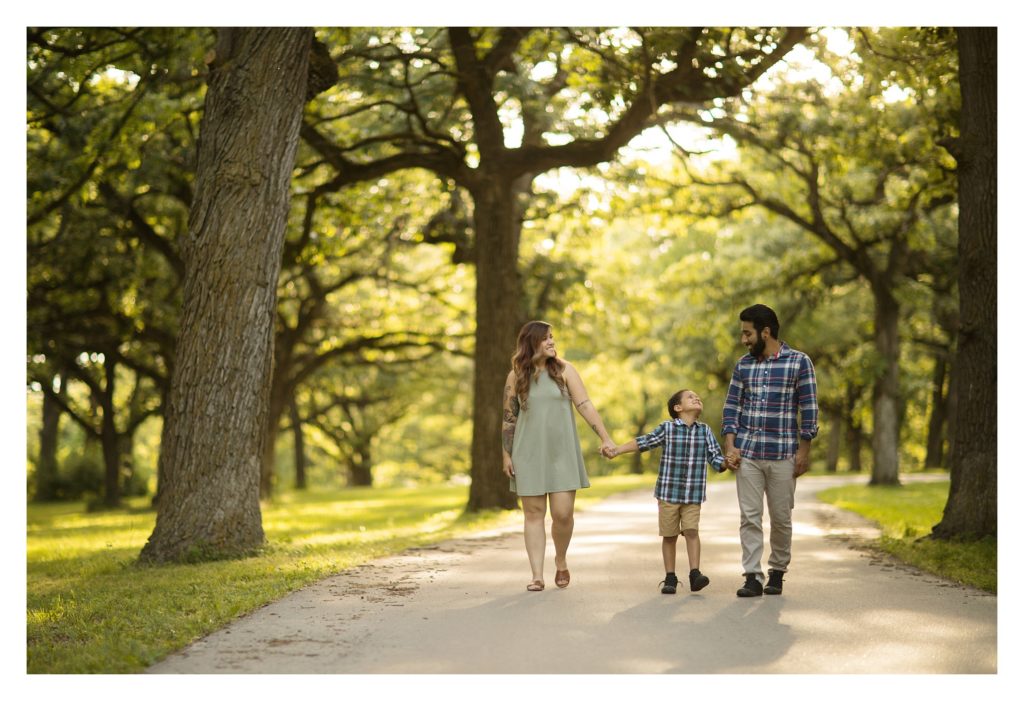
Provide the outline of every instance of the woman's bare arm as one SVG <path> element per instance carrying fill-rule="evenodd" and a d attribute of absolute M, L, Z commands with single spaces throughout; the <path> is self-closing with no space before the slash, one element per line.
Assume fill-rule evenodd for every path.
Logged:
<path fill-rule="evenodd" d="M 570 396 L 577 410 L 602 441 L 602 452 L 608 447 L 615 447 L 595 406 L 588 396 L 585 386 L 577 370 L 566 361 L 565 378 Z"/>

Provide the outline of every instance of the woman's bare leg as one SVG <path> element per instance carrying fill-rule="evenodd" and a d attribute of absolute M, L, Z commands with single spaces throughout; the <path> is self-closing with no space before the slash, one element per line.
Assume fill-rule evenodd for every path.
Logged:
<path fill-rule="evenodd" d="M 524 538 L 527 552 L 532 572 L 532 580 L 538 580 L 543 581 L 543 575 L 546 541 L 545 521 L 546 509 L 546 495 L 537 496 L 522 496 L 521 501 L 524 514 Z"/>
<path fill-rule="evenodd" d="M 555 558 L 556 570 L 567 570 L 566 557 L 574 526 L 574 513 L 575 491 L 549 493 L 549 497 L 552 520 L 552 537 L 555 548 Z"/>

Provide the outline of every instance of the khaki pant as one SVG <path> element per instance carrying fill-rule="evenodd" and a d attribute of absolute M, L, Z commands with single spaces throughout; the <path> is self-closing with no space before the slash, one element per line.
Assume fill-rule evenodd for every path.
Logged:
<path fill-rule="evenodd" d="M 699 525 L 701 505 L 693 503 L 671 503 L 658 500 L 659 512 L 659 534 L 663 537 L 677 536 L 682 532 L 688 530 L 698 530 Z"/>
<path fill-rule="evenodd" d="M 770 540 L 771 552 L 768 562 L 768 568 L 786 572 L 791 559 L 792 519 L 796 480 L 794 476 L 794 458 L 783 460 L 752 460 L 744 458 L 736 474 L 737 492 L 740 511 L 740 536 L 742 551 L 743 574 L 755 574 L 763 584 L 765 578 L 761 566 L 764 543 L 762 523 L 765 497 L 767 498 L 770 521 Z"/>

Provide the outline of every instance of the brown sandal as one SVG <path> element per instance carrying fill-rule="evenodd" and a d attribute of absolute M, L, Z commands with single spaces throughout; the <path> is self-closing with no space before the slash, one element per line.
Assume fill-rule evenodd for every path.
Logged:
<path fill-rule="evenodd" d="M 559 588 L 564 588 L 568 586 L 570 582 L 570 574 L 568 570 L 556 571 L 555 582 Z"/>
<path fill-rule="evenodd" d="M 540 579 L 536 579 L 526 586 L 527 591 L 536 592 L 544 590 L 545 586 L 544 582 Z"/>

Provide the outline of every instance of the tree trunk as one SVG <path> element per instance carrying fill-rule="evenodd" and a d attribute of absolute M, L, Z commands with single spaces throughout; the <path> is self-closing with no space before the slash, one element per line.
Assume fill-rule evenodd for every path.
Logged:
<path fill-rule="evenodd" d="M 361 441 L 354 442 L 352 454 L 349 459 L 349 475 L 348 482 L 349 486 L 372 486 L 373 482 L 372 471 L 372 457 L 370 441 Z"/>
<path fill-rule="evenodd" d="M 63 387 L 65 377 L 61 377 L 59 386 L 54 387 L 52 383 L 43 383 L 42 423 L 39 432 L 39 453 L 36 470 L 36 488 L 33 501 L 40 502 L 54 500 L 56 493 L 56 488 L 59 475 L 57 459 L 57 449 L 59 441 L 59 426 L 62 410 L 57 402 L 58 395 Z"/>
<path fill-rule="evenodd" d="M 872 471 L 869 485 L 899 485 L 900 378 L 899 367 L 900 348 L 899 329 L 899 308 L 889 289 L 880 288 L 875 290 L 875 344 L 880 362 L 873 389 Z"/>
<path fill-rule="evenodd" d="M 474 211 L 476 279 L 476 324 L 471 482 L 467 511 L 495 508 L 513 509 L 517 507 L 517 500 L 502 469 L 501 434 L 503 385 L 510 367 L 516 336 L 523 320 L 520 308 L 522 287 L 518 267 L 518 250 L 521 213 L 513 182 L 496 177 L 492 180 L 483 180 L 474 192 Z"/>
<path fill-rule="evenodd" d="M 857 425 L 848 422 L 846 442 L 848 458 L 848 470 L 851 472 L 860 472 L 863 470 L 862 457 L 861 458 L 864 436 L 863 429 Z"/>
<path fill-rule="evenodd" d="M 951 465 L 955 449 L 957 430 L 958 397 L 956 360 L 954 356 L 949 381 L 947 400 L 947 418 L 946 437 L 947 447 L 943 462 L 943 467 L 951 470 Z"/>
<path fill-rule="evenodd" d="M 164 405 L 163 412 L 161 419 L 161 426 L 160 447 L 162 452 L 164 443 L 169 442 L 169 437 L 167 427 L 166 406 L 170 401 L 170 394 L 169 387 L 162 386 L 161 401 Z M 160 500 L 164 478 L 164 474 L 165 460 L 161 455 L 157 462 L 157 473 L 156 490 L 151 501 L 151 507 L 156 509 Z M 171 368 L 170 378 L 173 379 L 173 368 Z"/>
<path fill-rule="evenodd" d="M 109 354 L 105 354 L 104 368 L 105 380 L 101 403 L 102 416 L 101 423 L 101 438 L 104 466 L 103 504 L 108 507 L 116 507 L 120 505 L 120 496 L 121 446 L 114 415 L 114 401 L 116 370 L 116 360 Z"/>
<path fill-rule="evenodd" d="M 933 371 L 932 391 L 931 398 L 932 405 L 928 429 L 926 454 L 924 463 L 926 468 L 938 468 L 943 467 L 945 436 L 944 429 L 946 424 L 948 400 L 945 388 L 946 383 L 947 367 L 945 355 L 937 355 Z"/>
<path fill-rule="evenodd" d="M 861 387 L 848 383 L 846 391 L 844 411 L 844 425 L 846 433 L 846 444 L 848 456 L 848 470 L 852 472 L 858 472 L 862 471 L 861 453 L 863 438 L 863 429 L 856 412 L 861 393 Z"/>
<path fill-rule="evenodd" d="M 289 188 L 307 84 L 307 65 L 313 33 L 310 28 L 231 28 L 219 30 L 200 133 L 195 194 L 182 252 L 186 268 L 181 325 L 176 350 L 174 374 L 166 416 L 168 441 L 163 444 L 164 478 L 154 530 L 140 557 L 147 562 L 192 560 L 250 553 L 265 543 L 259 503 L 260 460 L 266 435 L 278 277 L 289 202 Z"/>
<path fill-rule="evenodd" d="M 306 460 L 302 427 L 302 423 L 299 416 L 297 405 L 293 394 L 290 404 L 290 412 L 291 426 L 293 434 L 294 448 L 295 480 L 295 489 L 303 490 L 307 489 Z"/>
<path fill-rule="evenodd" d="M 828 431 L 828 438 L 826 454 L 826 472 L 835 473 L 838 468 L 838 463 L 842 440 L 841 418 L 838 409 L 831 408 L 825 409 L 823 406 L 822 411 L 828 414 L 828 420 L 830 424 Z"/>
<path fill-rule="evenodd" d="M 261 453 L 259 491 L 261 499 L 268 500 L 273 495 L 274 487 L 274 478 L 276 447 L 278 436 L 281 432 L 281 423 L 291 395 L 276 389 L 277 383 L 272 383 L 269 398 L 268 413 L 266 421 L 266 432 L 263 441 L 264 445 Z"/>
<path fill-rule="evenodd" d="M 959 202 L 959 246 L 960 328 L 954 374 L 958 391 L 956 438 L 952 460 L 950 493 L 941 522 L 933 528 L 932 537 L 944 539 L 995 536 L 997 532 L 997 296 L 996 268 L 997 252 L 997 113 L 997 32 L 994 27 L 957 28 L 960 53 L 960 81 L 962 97 L 960 146 L 958 152 Z"/>

